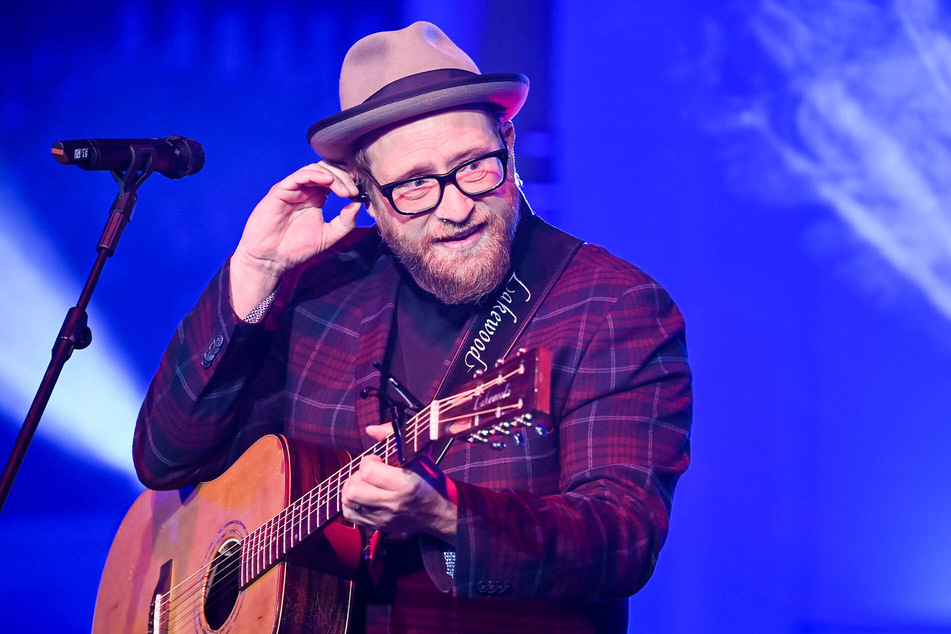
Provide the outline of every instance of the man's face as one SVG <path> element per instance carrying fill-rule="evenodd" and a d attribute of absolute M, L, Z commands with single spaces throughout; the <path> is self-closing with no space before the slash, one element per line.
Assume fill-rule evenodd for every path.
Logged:
<path fill-rule="evenodd" d="M 475 197 L 466 196 L 453 184 L 446 185 L 440 204 L 431 211 L 412 216 L 398 214 L 379 191 L 373 191 L 368 211 L 376 220 L 382 236 L 419 285 L 446 303 L 453 304 L 475 301 L 490 292 L 501 282 L 509 267 L 510 251 L 518 216 L 518 194 L 511 165 L 506 180 L 498 189 Z M 454 110 L 411 121 L 382 133 L 367 146 L 366 155 L 371 174 L 379 184 L 385 184 L 418 176 L 446 173 L 466 162 L 504 147 L 496 127 L 487 114 L 478 110 Z M 513 133 L 510 125 L 505 128 L 506 143 L 511 147 Z M 371 182 L 366 189 L 376 189 Z"/>

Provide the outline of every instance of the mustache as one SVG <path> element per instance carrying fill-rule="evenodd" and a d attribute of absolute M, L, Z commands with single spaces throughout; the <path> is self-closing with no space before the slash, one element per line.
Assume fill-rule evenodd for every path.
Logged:
<path fill-rule="evenodd" d="M 445 241 L 463 238 L 488 224 L 487 218 L 483 217 L 476 218 L 470 218 L 463 224 L 457 225 L 453 223 L 442 223 L 439 227 L 435 227 L 429 239 L 433 242 Z"/>

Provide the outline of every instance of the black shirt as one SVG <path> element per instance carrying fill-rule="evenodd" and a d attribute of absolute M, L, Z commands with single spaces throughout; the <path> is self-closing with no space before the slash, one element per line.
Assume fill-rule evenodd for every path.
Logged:
<path fill-rule="evenodd" d="M 398 295 L 395 320 L 389 343 L 386 364 L 392 374 L 401 383 L 425 406 L 434 398 L 435 383 L 445 374 L 458 337 L 475 309 L 472 304 L 454 305 L 444 304 L 433 295 L 420 288 L 405 272 L 402 277 Z"/>

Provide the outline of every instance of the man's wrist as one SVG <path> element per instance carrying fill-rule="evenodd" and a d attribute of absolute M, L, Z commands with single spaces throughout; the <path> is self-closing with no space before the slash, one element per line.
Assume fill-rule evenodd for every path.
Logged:
<path fill-rule="evenodd" d="M 231 306 L 236 316 L 243 319 L 257 309 L 264 302 L 273 295 L 279 284 L 281 276 L 277 274 L 264 273 L 258 268 L 250 265 L 237 253 L 231 257 L 229 276 Z"/>
<path fill-rule="evenodd" d="M 455 503 L 440 495 L 438 499 L 428 532 L 450 546 L 455 547 L 457 539 L 458 507 Z"/>

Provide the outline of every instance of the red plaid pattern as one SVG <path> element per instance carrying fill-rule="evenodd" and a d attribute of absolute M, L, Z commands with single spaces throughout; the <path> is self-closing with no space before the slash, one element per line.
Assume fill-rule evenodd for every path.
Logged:
<path fill-rule="evenodd" d="M 483 445 L 455 442 L 440 465 L 459 488 L 458 546 L 452 590 L 444 595 L 433 585 L 449 586 L 441 550 L 423 539 L 427 574 L 419 560 L 396 580 L 393 603 L 368 607 L 367 626 L 370 631 L 626 631 L 626 598 L 647 582 L 667 533 L 670 505 L 675 483 L 688 464 L 691 391 L 682 316 L 665 291 L 641 271 L 594 246 L 584 246 L 575 257 L 518 342 L 522 348 L 545 347 L 552 352 L 552 412 L 555 431 L 547 437 L 530 435 L 527 444 L 497 452 Z M 175 333 L 143 405 L 135 433 L 134 456 L 140 479 L 152 488 L 175 488 L 216 477 L 262 434 L 273 433 L 357 452 L 372 444 L 362 428 L 379 421 L 378 403 L 358 398 L 360 390 L 380 384 L 372 363 L 383 359 L 395 308 L 398 272 L 373 230 L 356 230 L 347 241 L 283 281 L 274 306 L 261 325 L 243 324 L 230 310 L 227 264 L 213 281 Z M 495 602 L 496 598 L 516 598 L 519 603 Z"/>

